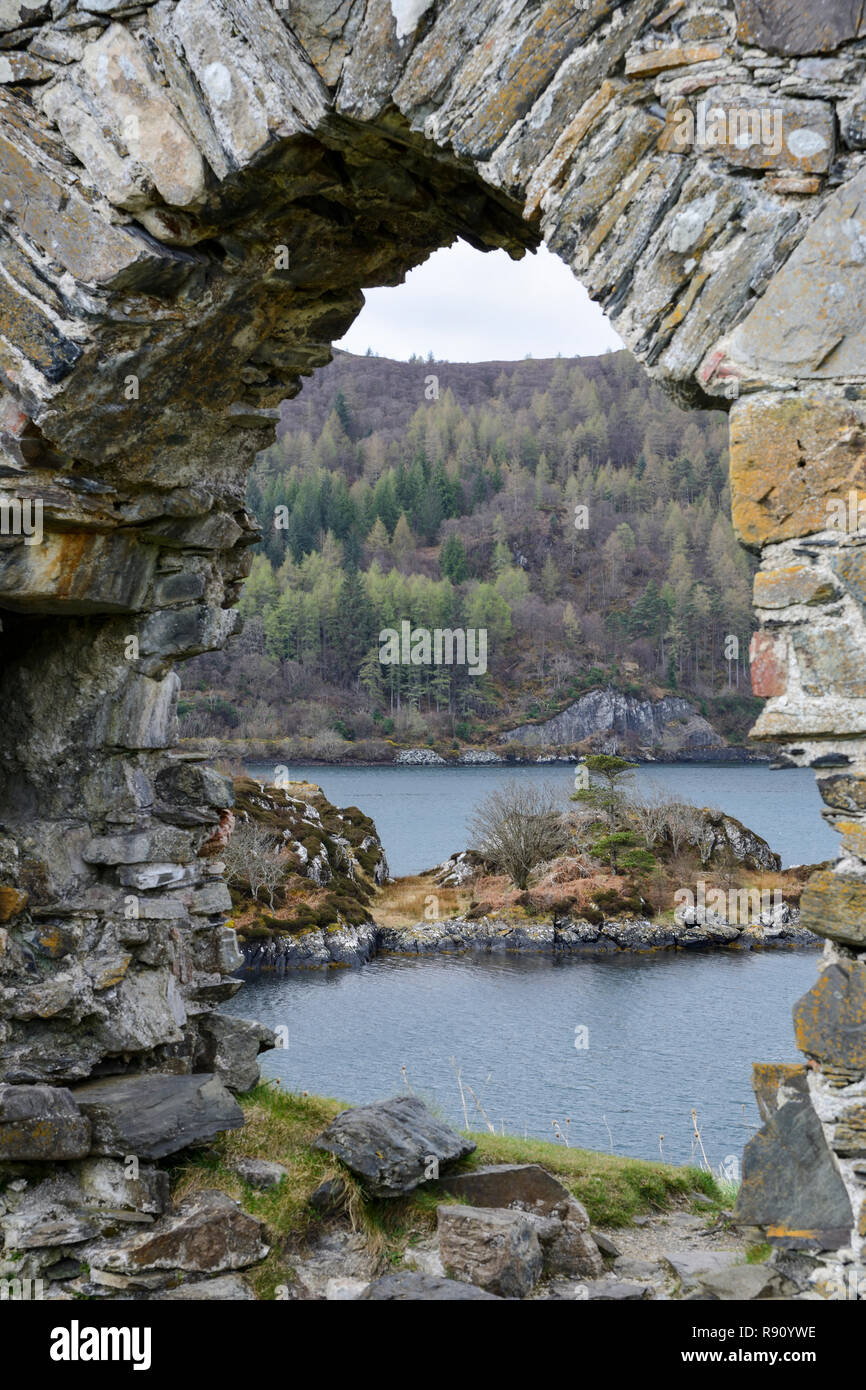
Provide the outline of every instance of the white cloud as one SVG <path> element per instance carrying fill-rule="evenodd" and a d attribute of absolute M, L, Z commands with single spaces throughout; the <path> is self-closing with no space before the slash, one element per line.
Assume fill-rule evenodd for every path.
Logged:
<path fill-rule="evenodd" d="M 502 250 L 484 254 L 459 241 L 453 247 L 436 251 L 423 265 L 410 272 L 403 286 L 367 290 L 365 307 L 338 347 L 361 355 L 370 347 L 381 355 L 403 361 L 414 353 L 450 361 L 518 360 L 529 354 L 537 358 L 596 354 L 623 346 L 607 317 L 592 301 L 566 265 L 544 248 L 515 263 Z"/>

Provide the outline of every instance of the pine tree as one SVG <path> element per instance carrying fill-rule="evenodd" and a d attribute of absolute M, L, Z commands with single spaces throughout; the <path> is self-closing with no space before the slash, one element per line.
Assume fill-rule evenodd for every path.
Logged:
<path fill-rule="evenodd" d="M 468 573 L 468 563 L 465 548 L 461 539 L 455 532 L 447 537 L 440 550 L 439 565 L 442 575 L 455 584 L 461 584 L 466 580 Z"/>
<path fill-rule="evenodd" d="M 364 662 L 370 651 L 375 633 L 375 619 L 373 609 L 362 577 L 356 568 L 350 568 L 344 575 L 340 591 L 338 612 L 334 635 L 338 661 L 344 680 L 357 680 Z"/>

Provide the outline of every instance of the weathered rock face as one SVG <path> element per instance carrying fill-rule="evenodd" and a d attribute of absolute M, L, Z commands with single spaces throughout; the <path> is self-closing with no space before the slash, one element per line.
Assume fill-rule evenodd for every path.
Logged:
<path fill-rule="evenodd" d="M 321 362 L 360 308 L 363 285 L 391 284 L 454 236 L 517 255 L 544 239 L 576 272 L 650 371 L 691 399 L 731 401 L 733 508 L 744 542 L 762 551 L 755 688 L 770 700 L 756 730 L 824 777 L 828 815 L 843 833 L 843 880 L 866 876 L 864 610 L 858 489 L 864 487 L 864 189 L 866 36 L 860 4 L 839 0 L 724 0 L 713 7 L 660 0 L 503 6 L 494 0 L 271 5 L 264 0 L 159 0 L 134 6 L 1 3 L 0 37 L 0 699 L 5 714 L 0 763 L 0 1081 L 64 1087 L 103 1071 L 193 1072 L 214 1042 L 201 1033 L 201 1018 L 235 989 L 236 948 L 222 927 L 217 850 L 230 829 L 231 788 L 198 762 L 175 755 L 175 660 L 225 642 L 254 531 L 243 509 L 243 474 L 272 427 L 278 402 Z M 822 1060 L 810 1101 L 828 1133 L 839 1108 L 831 1064 Z M 848 1174 L 857 1257 L 866 1234 L 863 1183 Z M 859 964 L 861 940 L 827 946 Z"/>
<path fill-rule="evenodd" d="M 643 700 L 609 688 L 591 692 L 554 717 L 541 723 L 524 725 L 501 735 L 501 742 L 522 744 L 528 747 L 568 747 L 600 735 L 604 737 L 606 750 L 627 751 L 632 748 L 667 753 L 716 753 L 725 747 L 724 741 L 688 701 L 673 696 L 657 700 Z"/>
<path fill-rule="evenodd" d="M 443 1206 L 438 1209 L 438 1228 L 441 1260 L 448 1276 L 479 1286 L 489 1292 L 505 1298 L 525 1298 L 542 1275 L 543 1259 L 540 1242 L 532 1220 L 521 1212 L 501 1209 L 454 1206 Z"/>

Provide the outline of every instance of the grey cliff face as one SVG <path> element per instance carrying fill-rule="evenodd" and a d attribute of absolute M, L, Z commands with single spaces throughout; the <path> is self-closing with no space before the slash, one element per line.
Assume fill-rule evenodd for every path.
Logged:
<path fill-rule="evenodd" d="M 724 741 L 686 699 L 667 697 L 657 700 L 642 699 L 609 688 L 590 692 L 559 714 L 541 723 L 524 725 L 500 735 L 502 743 L 518 743 L 530 747 L 571 746 L 597 735 L 603 735 L 627 749 L 633 746 L 646 750 L 659 749 L 667 751 L 707 751 L 724 748 Z"/>

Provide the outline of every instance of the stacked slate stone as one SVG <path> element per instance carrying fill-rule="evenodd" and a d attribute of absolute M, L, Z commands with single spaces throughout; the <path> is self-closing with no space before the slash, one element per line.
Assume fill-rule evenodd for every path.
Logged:
<path fill-rule="evenodd" d="M 216 868 L 229 823 L 228 791 L 208 769 L 175 753 L 176 660 L 225 642 L 254 533 L 243 507 L 245 473 L 301 377 L 323 363 L 362 305 L 362 286 L 393 283 L 454 236 L 519 255 L 543 239 L 573 268 L 650 371 L 686 399 L 731 407 L 733 517 L 744 542 L 763 553 L 756 598 L 764 629 L 755 646 L 756 689 L 769 699 L 756 731 L 817 771 L 828 814 L 843 835 L 841 862 L 805 895 L 804 921 L 829 942 L 819 985 L 798 1011 L 799 1040 L 811 1063 L 796 1083 L 777 1086 L 768 1131 L 746 1165 L 751 1219 L 834 1269 L 862 1265 L 866 1236 L 863 927 L 866 694 L 860 501 L 865 486 L 866 21 L 851 0 L 671 0 L 504 6 L 495 0 L 392 4 L 390 0 L 302 0 L 282 9 L 263 0 L 0 0 L 0 737 L 0 1077 L 7 1086 L 70 1090 L 104 1076 L 201 1076 L 220 1049 L 204 1018 L 227 994 L 236 951 L 220 925 L 227 904 Z M 49 1131 L 58 1098 L 40 1092 L 4 1099 L 13 1129 L 42 1104 Z M 813 1181 L 807 1159 L 824 1173 L 820 1212 L 798 1205 Z M 77 1113 L 61 1105 L 56 1130 L 70 1144 Z"/>

